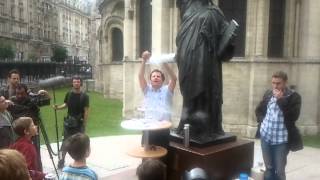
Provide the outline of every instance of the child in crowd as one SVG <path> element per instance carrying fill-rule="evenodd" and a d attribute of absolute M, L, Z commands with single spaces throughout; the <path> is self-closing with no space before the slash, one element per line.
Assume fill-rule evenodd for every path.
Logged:
<path fill-rule="evenodd" d="M 166 166 L 162 161 L 155 159 L 146 159 L 139 165 L 136 171 L 136 175 L 137 175 L 139 180 L 166 180 Z"/>
<path fill-rule="evenodd" d="M 69 154 L 74 160 L 74 161 L 71 165 L 64 167 L 62 171 L 61 180 L 96 180 L 98 179 L 96 173 L 92 170 L 86 165 L 86 159 L 90 154 L 90 140 L 88 136 L 82 133 L 76 133 L 67 139 L 66 146 L 67 151 Z"/>
<path fill-rule="evenodd" d="M 7 180 L 30 180 L 31 178 L 28 171 L 26 162 L 22 154 L 15 150 L 7 149 L 2 149 L 4 150 L 0 150 L 0 179 Z"/>
<path fill-rule="evenodd" d="M 19 118 L 13 122 L 13 128 L 15 132 L 19 137 L 14 144 L 11 145 L 11 148 L 16 150 L 23 154 L 24 157 L 27 163 L 27 166 L 29 170 L 31 178 L 34 180 L 42 180 L 45 176 L 45 174 L 41 172 L 41 170 L 38 163 L 38 157 L 37 152 L 34 145 L 33 146 L 31 138 L 37 134 L 37 126 L 34 125 L 32 118 L 28 117 L 21 117 Z"/>

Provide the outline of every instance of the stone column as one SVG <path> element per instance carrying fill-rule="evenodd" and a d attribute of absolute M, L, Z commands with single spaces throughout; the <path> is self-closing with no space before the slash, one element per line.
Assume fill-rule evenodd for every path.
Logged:
<path fill-rule="evenodd" d="M 136 35 L 137 13 L 137 9 L 136 0 L 125 0 L 124 14 L 125 18 L 124 16 L 123 26 L 124 24 L 123 30 L 124 50 L 124 60 L 136 60 L 137 56 L 138 57 L 136 53 L 136 40 L 138 40 L 138 38 Z"/>
<path fill-rule="evenodd" d="M 298 56 L 301 57 L 308 57 L 306 58 L 315 57 L 319 57 L 320 55 L 320 23 L 319 19 L 320 15 L 320 4 L 318 0 L 300 0 L 299 2 L 301 5 L 300 27 L 299 32 L 299 39 Z"/>
<path fill-rule="evenodd" d="M 131 113 L 134 106 L 134 98 L 133 94 L 136 90 L 135 91 L 136 85 L 136 81 L 137 77 L 135 75 L 137 74 L 136 69 L 134 66 L 137 63 L 132 61 L 138 61 L 137 49 L 137 45 L 136 41 L 139 39 L 139 35 L 137 33 L 137 24 L 138 18 L 137 14 L 138 8 L 137 10 L 138 5 L 136 4 L 140 1 L 132 0 L 125 0 L 124 8 L 125 14 L 123 25 L 124 25 L 123 30 L 124 49 L 123 72 L 123 116 L 126 117 L 131 115 L 127 115 Z"/>
<path fill-rule="evenodd" d="M 268 41 L 269 17 L 269 8 L 270 0 L 247 0 L 247 19 L 246 30 L 247 28 L 246 35 L 246 45 L 245 54 L 249 61 L 255 61 L 257 57 L 267 57 Z M 257 82 L 261 81 L 261 70 L 253 64 L 250 64 L 249 71 L 248 88 L 249 92 L 248 97 L 249 97 L 248 104 L 248 110 L 247 127 L 245 135 L 248 137 L 254 137 L 256 130 L 256 125 L 257 125 L 255 117 L 255 108 L 256 102 L 254 102 L 255 98 L 258 94 L 260 96 L 261 93 L 257 91 L 256 84 Z"/>
<path fill-rule="evenodd" d="M 299 0 L 298 2 L 300 5 L 299 40 L 297 44 L 298 46 L 298 58 L 305 59 L 314 58 L 314 61 L 319 61 L 320 53 L 320 23 L 319 19 L 320 15 L 320 5 L 318 0 Z M 299 72 L 300 76 L 296 76 L 297 87 L 298 91 L 302 94 L 308 94 L 309 96 L 302 97 L 303 103 L 307 104 L 311 104 L 316 111 L 314 111 L 307 109 L 303 109 L 305 114 L 313 118 L 303 118 L 304 123 L 301 122 L 305 127 L 303 131 L 307 134 L 315 134 L 315 132 L 319 133 L 319 128 L 320 120 L 319 115 L 320 105 L 318 100 L 315 100 L 315 98 L 319 99 L 320 95 L 317 88 L 310 88 L 312 83 L 312 87 L 319 87 L 319 82 L 320 73 L 318 69 L 314 71 L 310 68 L 301 68 L 299 67 L 297 72 Z"/>
<path fill-rule="evenodd" d="M 246 46 L 245 55 L 248 56 L 261 56 L 265 57 L 267 55 L 268 41 L 268 32 L 269 26 L 268 28 L 269 20 L 269 7 L 270 1 L 268 0 L 248 0 L 247 2 L 247 6 L 246 33 Z"/>
<path fill-rule="evenodd" d="M 170 4 L 169 0 L 153 0 L 152 3 L 152 51 L 154 55 L 157 55 L 165 53 L 169 53 L 170 41 Z"/>

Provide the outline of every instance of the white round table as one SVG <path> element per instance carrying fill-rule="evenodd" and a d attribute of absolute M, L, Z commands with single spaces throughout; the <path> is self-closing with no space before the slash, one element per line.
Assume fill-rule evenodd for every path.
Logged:
<path fill-rule="evenodd" d="M 149 131 L 165 129 L 171 128 L 172 124 L 170 121 L 162 121 L 143 119 L 132 119 L 130 120 L 125 120 L 121 122 L 121 126 L 126 129 L 135 130 L 141 130 L 145 134 L 144 143 L 143 141 L 144 147 L 140 146 L 130 150 L 127 152 L 130 156 L 142 158 L 158 158 L 166 155 L 167 153 L 167 149 L 160 146 L 156 146 L 152 145 L 149 144 Z"/>

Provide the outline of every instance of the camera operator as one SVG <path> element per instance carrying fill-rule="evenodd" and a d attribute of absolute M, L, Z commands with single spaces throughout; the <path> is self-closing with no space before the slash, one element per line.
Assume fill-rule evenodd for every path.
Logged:
<path fill-rule="evenodd" d="M 39 128 L 40 114 L 40 110 L 39 108 L 36 99 L 38 99 L 33 97 L 32 99 L 30 95 L 29 95 L 27 86 L 24 84 L 17 84 L 16 89 L 16 95 L 11 97 L 10 100 L 11 100 L 11 104 L 8 108 L 8 110 L 11 114 L 12 115 L 14 120 L 20 117 L 30 117 L 33 119 L 34 123 L 38 128 L 38 132 L 39 132 Z M 35 146 L 38 154 L 40 167 L 42 167 L 41 163 L 40 148 L 40 137 L 38 133 L 37 135 L 32 138 L 33 143 Z M 35 96 L 35 94 L 32 95 Z M 43 91 L 42 94 L 44 93 Z"/>
<path fill-rule="evenodd" d="M 59 160 L 58 167 L 60 169 L 62 169 L 64 165 L 64 161 L 66 153 L 65 140 L 66 140 L 71 136 L 77 133 L 84 133 L 85 131 L 85 127 L 87 123 L 89 107 L 89 96 L 85 93 L 81 91 L 81 78 L 78 76 L 74 76 L 72 79 L 72 90 L 68 92 L 65 96 L 64 103 L 60 105 L 53 105 L 53 108 L 57 110 L 68 108 L 68 114 L 66 118 L 65 116 L 64 123 L 64 136 L 61 148 L 61 159 Z"/>
<path fill-rule="evenodd" d="M 7 75 L 7 85 L 1 87 L 0 90 L 0 96 L 4 96 L 6 99 L 10 99 L 11 97 L 16 95 L 16 87 L 20 82 L 21 75 L 19 71 L 16 69 L 11 69 Z M 29 95 L 33 97 L 40 95 L 44 95 L 48 96 L 48 92 L 44 90 L 40 90 L 36 93 L 28 92 L 28 96 Z"/>
<path fill-rule="evenodd" d="M 11 70 L 10 70 L 7 76 L 7 84 L 6 86 L 2 86 L 0 90 L 0 96 L 4 96 L 7 100 L 8 99 L 13 96 L 15 96 L 16 92 L 16 87 L 18 83 L 19 85 L 20 79 L 20 72 L 18 70 L 14 69 L 13 69 Z"/>

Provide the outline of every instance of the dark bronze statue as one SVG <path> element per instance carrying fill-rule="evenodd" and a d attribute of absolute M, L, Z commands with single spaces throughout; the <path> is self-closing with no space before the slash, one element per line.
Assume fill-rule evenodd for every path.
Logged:
<path fill-rule="evenodd" d="M 213 139 L 218 136 L 224 134 L 222 126 L 222 116 L 221 107 L 223 102 L 222 97 L 222 62 L 230 60 L 233 55 L 234 46 L 231 44 L 232 40 L 226 42 L 227 44 L 222 45 L 221 40 L 225 34 L 230 25 L 226 20 L 220 9 L 209 0 L 177 0 L 176 2 L 181 14 L 181 25 L 176 40 L 177 50 L 176 59 L 178 67 L 180 88 L 183 98 L 183 105 L 181 119 L 177 131 L 178 134 L 183 134 L 183 128 L 185 123 L 190 124 L 190 137 L 200 141 L 209 139 Z M 218 47 L 223 47 L 220 53 Z"/>

